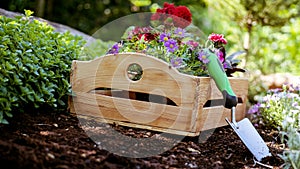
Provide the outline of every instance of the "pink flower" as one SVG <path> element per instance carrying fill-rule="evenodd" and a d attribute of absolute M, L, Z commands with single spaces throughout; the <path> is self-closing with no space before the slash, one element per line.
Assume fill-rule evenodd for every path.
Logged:
<path fill-rule="evenodd" d="M 216 54 L 218 57 L 221 63 L 223 63 L 225 60 L 224 54 L 219 48 L 216 52 Z"/>
<path fill-rule="evenodd" d="M 227 40 L 225 39 L 223 34 L 219 34 L 211 33 L 213 34 L 209 35 L 208 39 L 213 42 L 216 43 L 227 44 Z"/>
<path fill-rule="evenodd" d="M 186 42 L 187 45 L 191 47 L 191 49 L 194 49 L 199 46 L 199 43 L 195 41 L 191 40 L 187 41 L 189 42 Z"/>

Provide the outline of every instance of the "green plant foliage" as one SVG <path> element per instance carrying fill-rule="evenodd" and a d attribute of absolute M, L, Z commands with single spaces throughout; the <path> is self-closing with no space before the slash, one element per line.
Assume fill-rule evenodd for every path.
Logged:
<path fill-rule="evenodd" d="M 72 60 L 77 59 L 84 43 L 81 37 L 74 37 L 68 32 L 62 34 L 55 32 L 53 28 L 46 23 L 31 19 L 31 11 L 25 10 L 26 17 L 20 16 L 12 19 L 0 15 L 0 40 L 1 38 L 0 50 L 0 123 L 7 123 L 5 117 L 12 117 L 13 112 L 21 112 L 25 110 L 44 108 L 44 111 L 54 109 L 62 109 L 66 108 L 67 94 L 70 91 L 69 82 L 70 69 Z"/>
<path fill-rule="evenodd" d="M 295 118 L 294 125 L 293 127 L 298 128 L 300 129 L 300 119 L 294 117 L 300 117 L 300 95 L 299 86 L 294 87 L 296 86 L 290 85 L 288 88 L 285 84 L 281 89 L 275 89 L 269 90 L 267 95 L 262 98 L 258 103 L 254 105 L 249 109 L 248 113 L 256 115 L 258 120 L 262 119 L 265 125 L 268 126 L 275 128 L 282 127 L 282 121 L 288 117 Z"/>
<path fill-rule="evenodd" d="M 270 90 L 266 96 L 256 104 L 250 108 L 248 113 L 254 116 L 254 123 L 258 123 L 262 120 L 265 125 L 279 130 L 281 134 L 282 142 L 285 143 L 289 148 L 285 149 L 281 157 L 285 162 L 284 168 L 288 169 L 291 168 L 296 169 L 300 168 L 300 132 L 300 90 L 299 86 L 290 85 L 288 86 L 284 85 L 281 89 L 276 89 Z"/>
<path fill-rule="evenodd" d="M 285 150 L 282 155 L 280 155 L 283 160 L 285 161 L 285 165 L 284 168 L 287 169 L 293 168 L 294 169 L 299 169 L 300 167 L 300 136 L 299 129 L 295 128 L 294 124 L 296 120 L 296 119 L 300 119 L 300 115 L 299 114 L 295 114 L 292 112 L 289 113 L 289 114 L 284 120 L 282 124 L 282 127 L 281 132 L 283 141 L 284 141 L 287 143 L 288 149 Z"/>
<path fill-rule="evenodd" d="M 96 39 L 96 40 L 92 42 L 88 45 L 85 46 L 80 56 L 79 60 L 92 60 L 96 58 L 97 57 L 105 55 L 107 53 L 107 49 L 111 48 L 115 42 L 113 41 L 104 41 L 100 39 Z"/>

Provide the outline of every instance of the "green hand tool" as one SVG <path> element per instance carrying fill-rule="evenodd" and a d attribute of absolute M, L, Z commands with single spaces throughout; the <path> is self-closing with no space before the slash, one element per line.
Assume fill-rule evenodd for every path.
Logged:
<path fill-rule="evenodd" d="M 233 91 L 230 85 L 229 81 L 221 63 L 216 55 L 208 49 L 205 49 L 204 51 L 209 62 L 207 64 L 208 70 L 210 75 L 214 80 L 219 90 L 222 92 L 224 101 L 224 107 L 230 109 L 231 109 L 231 122 L 228 118 L 224 118 L 227 122 L 232 128 L 236 133 L 245 145 L 250 151 L 259 162 L 264 158 L 271 155 L 267 146 L 262 138 L 256 130 L 248 118 L 245 118 L 238 122 L 236 122 L 235 115 L 235 108 L 238 103 L 237 97 Z"/>

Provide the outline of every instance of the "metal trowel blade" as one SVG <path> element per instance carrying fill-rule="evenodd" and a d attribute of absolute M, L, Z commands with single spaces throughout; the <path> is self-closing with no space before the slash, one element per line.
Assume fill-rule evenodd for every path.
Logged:
<path fill-rule="evenodd" d="M 252 124 L 248 118 L 244 118 L 244 119 L 240 121 L 235 124 L 231 122 L 226 118 L 227 123 L 231 126 L 236 133 L 245 145 L 250 151 L 258 161 L 260 161 L 264 158 L 268 156 L 271 156 L 271 153 L 269 151 L 269 149 L 262 138 Z"/>

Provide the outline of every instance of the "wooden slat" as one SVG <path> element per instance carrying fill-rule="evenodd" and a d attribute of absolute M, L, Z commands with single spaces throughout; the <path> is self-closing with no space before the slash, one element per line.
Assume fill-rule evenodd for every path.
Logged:
<path fill-rule="evenodd" d="M 89 120 L 94 120 L 98 122 L 112 124 L 116 123 L 116 124 L 129 127 L 137 128 L 142 129 L 151 130 L 159 132 L 168 133 L 185 136 L 190 136 L 192 137 L 197 136 L 201 133 L 199 132 L 195 133 L 195 132 L 184 131 L 171 129 L 172 128 L 165 128 L 152 126 L 137 124 L 125 122 L 118 121 L 101 118 L 92 116 L 82 115 L 75 114 L 77 117 Z"/>
<path fill-rule="evenodd" d="M 231 119 L 231 110 L 229 109 L 227 109 L 222 106 L 215 106 L 217 107 L 213 107 L 203 108 L 200 113 L 197 119 L 197 126 L 195 131 L 193 132 L 197 132 L 201 131 L 215 128 L 228 125 L 226 121 L 225 120 L 226 116 L 230 121 Z M 245 104 L 238 104 L 236 107 L 236 116 L 235 116 L 237 121 L 242 120 L 245 116 Z"/>
<path fill-rule="evenodd" d="M 74 107 L 73 111 L 79 114 L 83 114 L 97 118 L 98 117 L 119 121 L 136 123 L 145 125 L 176 129 L 179 130 L 191 130 L 191 109 L 184 108 L 176 106 L 164 105 L 160 104 L 127 99 L 121 98 L 116 98 L 108 96 L 100 95 L 96 95 L 88 93 L 77 93 L 76 97 L 73 98 Z"/>
<path fill-rule="evenodd" d="M 200 98 L 199 102 L 202 106 L 208 100 L 221 99 L 223 98 L 222 94 L 218 89 L 213 79 L 208 77 L 196 77 L 200 79 L 200 91 L 197 92 L 200 94 Z M 228 77 L 229 81 L 232 88 L 237 97 L 239 97 L 243 99 L 243 102 L 247 101 L 245 100 L 247 96 L 248 92 L 248 79 L 246 78 L 236 78 Z"/>

